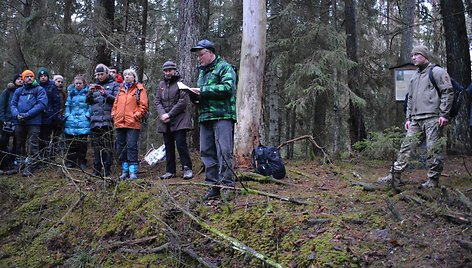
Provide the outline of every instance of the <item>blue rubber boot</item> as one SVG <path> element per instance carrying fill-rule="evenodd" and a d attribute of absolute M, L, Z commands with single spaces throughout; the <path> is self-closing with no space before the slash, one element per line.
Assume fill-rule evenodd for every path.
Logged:
<path fill-rule="evenodd" d="M 129 177 L 129 172 L 130 166 L 128 162 L 122 162 L 122 173 L 119 178 L 119 180 L 124 180 Z"/>
<path fill-rule="evenodd" d="M 130 180 L 134 180 L 138 178 L 137 176 L 138 172 L 138 164 L 130 164 L 129 167 L 129 176 Z"/>

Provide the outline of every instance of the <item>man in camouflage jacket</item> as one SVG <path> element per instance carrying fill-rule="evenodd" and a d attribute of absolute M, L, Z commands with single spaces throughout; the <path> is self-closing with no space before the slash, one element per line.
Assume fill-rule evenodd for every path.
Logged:
<path fill-rule="evenodd" d="M 215 54 L 215 48 L 213 43 L 208 40 L 201 40 L 191 50 L 191 52 L 196 52 L 200 66 L 200 70 L 197 84 L 198 88 L 193 90 L 199 90 L 199 99 L 198 108 L 200 128 L 200 151 L 202 160 L 205 166 L 205 181 L 210 184 L 215 185 L 234 186 L 234 181 L 231 170 L 233 167 L 233 146 L 234 124 L 236 120 L 236 75 L 233 66 Z M 216 198 L 220 196 L 220 188 L 216 187 L 211 187 L 204 196 L 204 200 Z M 229 199 L 232 193 L 229 189 L 223 189 L 223 199 Z"/>
<path fill-rule="evenodd" d="M 407 166 L 410 158 L 411 151 L 419 144 L 425 140 L 427 149 L 427 162 L 429 170 L 427 175 L 428 179 L 420 186 L 423 188 L 431 188 L 438 187 L 439 180 L 443 167 L 442 146 L 440 140 L 442 133 L 442 128 L 446 126 L 449 122 L 449 113 L 451 109 L 453 100 L 453 94 L 451 80 L 447 72 L 443 68 L 435 67 L 428 59 L 430 55 L 429 49 L 421 44 L 412 48 L 411 57 L 412 62 L 418 69 L 411 79 L 408 90 L 408 102 L 406 116 L 405 128 L 407 131 L 406 136 L 401 146 L 397 159 L 392 167 L 391 174 L 379 179 L 376 183 L 391 183 L 395 186 L 400 184 L 401 174 Z M 434 80 L 436 82 L 438 89 L 432 84 L 429 74 L 431 67 Z"/>

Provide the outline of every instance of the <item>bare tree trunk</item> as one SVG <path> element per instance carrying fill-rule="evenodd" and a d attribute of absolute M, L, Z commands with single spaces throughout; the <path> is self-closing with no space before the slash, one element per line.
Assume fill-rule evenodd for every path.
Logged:
<path fill-rule="evenodd" d="M 107 44 L 106 39 L 109 38 L 114 20 L 114 15 L 115 11 L 114 4 L 114 0 L 98 0 L 96 8 L 97 15 L 96 28 L 97 26 L 96 33 L 97 43 L 96 47 L 97 57 L 96 56 L 97 62 L 102 63 L 108 66 L 111 65 L 111 50 Z"/>
<path fill-rule="evenodd" d="M 237 108 L 238 123 L 235 129 L 235 162 L 237 166 L 250 167 L 250 154 L 253 148 L 259 144 L 261 135 L 260 130 L 260 126 L 262 121 L 262 106 L 263 84 L 264 71 L 266 54 L 265 50 L 266 42 L 266 2 L 263 0 L 243 0 L 243 32 L 241 50 L 241 56 L 238 88 L 237 93 Z"/>
<path fill-rule="evenodd" d="M 146 42 L 147 29 L 148 13 L 148 7 L 149 1 L 147 0 L 143 0 L 142 7 L 143 7 L 142 18 L 142 23 L 141 27 L 142 27 L 140 39 L 140 51 L 137 64 L 137 71 L 138 79 L 139 81 L 143 81 L 145 65 Z"/>
<path fill-rule="evenodd" d="M 440 2 L 446 41 L 447 67 L 448 73 L 460 83 L 467 86 L 470 82 L 471 65 L 465 19 L 463 2 L 460 0 L 441 0 Z M 464 153 L 471 152 L 472 146 L 470 137 L 471 133 L 468 122 L 468 107 L 470 107 L 470 98 L 467 99 L 466 105 L 462 105 L 459 115 L 454 121 L 453 128 L 449 134 L 448 142 L 449 140 L 448 148 L 451 150 Z"/>
<path fill-rule="evenodd" d="M 202 35 L 202 28 L 207 27 L 208 25 L 208 16 L 204 14 L 208 11 L 208 0 L 203 1 L 195 0 L 180 0 L 179 13 L 179 22 L 178 45 L 179 43 L 177 54 L 179 64 L 179 71 L 183 79 L 183 82 L 188 85 L 195 85 L 197 81 L 198 68 L 197 70 L 198 63 L 197 58 L 189 51 L 197 42 Z M 199 148 L 198 116 L 196 107 L 187 107 L 193 116 L 192 116 L 194 123 L 194 130 L 189 144 L 191 148 Z M 206 12 L 202 11 L 206 5 Z"/>
<path fill-rule="evenodd" d="M 346 39 L 346 49 L 349 59 L 357 63 L 358 63 L 358 49 L 357 20 L 357 15 L 356 0 L 345 0 L 345 26 L 347 38 Z M 350 100 L 350 116 L 349 121 L 351 142 L 359 141 L 367 137 L 364 120 L 363 110 Z M 362 98 L 363 98 L 363 94 L 360 88 L 361 76 L 358 65 L 348 71 L 348 86 L 355 94 Z"/>
<path fill-rule="evenodd" d="M 410 54 L 413 47 L 414 30 L 414 26 L 416 5 L 416 0 L 403 0 L 403 15 L 402 20 L 403 24 L 401 25 L 402 31 L 401 40 L 400 55 L 397 64 L 399 65 L 404 64 L 410 62 Z"/>

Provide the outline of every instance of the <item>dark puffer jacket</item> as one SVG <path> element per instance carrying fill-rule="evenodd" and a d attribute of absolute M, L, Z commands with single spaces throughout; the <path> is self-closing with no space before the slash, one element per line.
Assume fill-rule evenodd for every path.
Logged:
<path fill-rule="evenodd" d="M 61 101 L 58 92 L 57 88 L 54 83 L 53 81 L 49 80 L 45 83 L 40 83 L 39 85 L 44 88 L 46 92 L 48 100 L 48 104 L 42 116 L 42 124 L 45 125 L 49 125 L 51 124 L 59 118 L 61 106 Z"/>
<path fill-rule="evenodd" d="M 170 122 L 165 124 L 159 120 L 160 123 L 158 128 L 158 132 L 165 133 L 168 125 L 170 126 L 170 131 L 174 132 L 178 130 L 187 130 L 192 129 L 191 116 L 187 108 L 189 101 L 188 93 L 178 88 L 177 83 L 180 79 L 180 75 L 176 74 L 169 80 L 164 80 L 160 82 L 156 97 L 156 105 L 158 117 L 162 116 L 163 114 L 168 113 L 170 117 Z"/>
<path fill-rule="evenodd" d="M 23 113 L 26 115 L 25 122 L 21 122 L 21 124 L 30 125 L 41 125 L 42 121 L 42 115 L 47 106 L 48 100 L 46 92 L 42 87 L 38 85 L 36 80 L 30 85 L 25 85 L 17 89 L 13 95 L 11 103 L 11 112 L 13 117 L 16 118 L 18 114 Z"/>
<path fill-rule="evenodd" d="M 6 88 L 2 93 L 0 96 L 0 123 L 3 122 L 16 122 L 16 120 L 12 117 L 11 110 L 11 101 L 13 97 L 15 90 L 21 87 L 14 87 L 10 88 Z"/>
<path fill-rule="evenodd" d="M 99 91 L 91 88 L 87 96 L 87 102 L 90 106 L 91 116 L 90 128 L 92 129 L 98 127 L 113 127 L 111 113 L 115 98 L 119 88 L 119 85 L 110 75 L 104 82 L 95 82 L 104 88 L 104 92 L 103 94 Z"/>

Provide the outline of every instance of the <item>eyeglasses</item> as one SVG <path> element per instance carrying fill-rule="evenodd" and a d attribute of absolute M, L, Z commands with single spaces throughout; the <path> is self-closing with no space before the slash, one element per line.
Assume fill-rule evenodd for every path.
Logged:
<path fill-rule="evenodd" d="M 208 51 L 204 50 L 202 51 L 197 53 L 197 57 L 199 57 L 199 58 L 208 53 Z"/>

